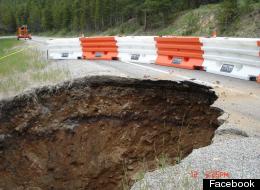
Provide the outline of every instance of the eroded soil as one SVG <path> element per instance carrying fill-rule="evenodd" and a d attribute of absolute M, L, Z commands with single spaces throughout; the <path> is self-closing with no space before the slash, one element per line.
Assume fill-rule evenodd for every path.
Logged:
<path fill-rule="evenodd" d="M 222 114 L 219 109 L 210 107 L 217 98 L 214 92 L 206 87 L 186 82 L 179 83 L 166 81 L 144 81 L 120 78 L 102 77 L 92 77 L 65 83 L 59 86 L 38 89 L 31 93 L 17 97 L 13 99 L 0 102 L 0 189 L 22 189 L 33 188 L 46 190 L 51 189 L 59 190 L 66 189 L 70 190 L 81 189 L 99 189 L 106 190 L 121 189 L 125 186 L 130 185 L 137 179 L 140 173 L 147 169 L 151 170 L 160 167 L 160 158 L 165 155 L 171 164 L 175 164 L 177 160 L 186 156 L 195 148 L 203 147 L 210 144 L 215 131 L 219 125 L 217 118 Z"/>

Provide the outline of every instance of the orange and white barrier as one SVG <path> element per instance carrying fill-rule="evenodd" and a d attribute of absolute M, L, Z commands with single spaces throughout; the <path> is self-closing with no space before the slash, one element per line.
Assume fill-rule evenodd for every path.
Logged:
<path fill-rule="evenodd" d="M 156 44 L 154 37 L 155 36 L 129 36 L 125 37 L 116 37 L 116 38 L 118 49 L 119 54 L 118 55 L 119 60 L 126 62 L 147 63 L 149 64 L 154 63 L 157 57 L 157 53 Z"/>
<path fill-rule="evenodd" d="M 257 82 L 260 83 L 260 73 L 259 76 L 257 78 Z M 260 39 L 257 43 L 257 45 L 260 49 Z M 259 58 L 260 56 L 260 50 L 259 52 Z"/>
<path fill-rule="evenodd" d="M 201 43 L 199 38 L 197 37 L 172 37 L 168 36 L 170 37 L 157 37 L 156 39 L 158 52 L 158 56 L 156 60 L 156 64 L 167 66 L 182 68 L 186 69 L 199 70 L 203 70 L 202 63 L 203 65 L 203 56 L 202 43 Z"/>
<path fill-rule="evenodd" d="M 118 58 L 118 50 L 116 42 L 115 37 L 89 37 L 83 38 L 85 37 L 81 38 L 80 39 L 83 53 L 83 57 L 84 59 L 93 60 L 117 60 Z"/>
<path fill-rule="evenodd" d="M 231 38 L 215 37 L 211 38 L 197 37 L 189 37 L 167 36 L 163 37 L 145 36 L 128 36 L 126 37 L 94 37 L 70 38 L 50 40 L 48 42 L 48 51 L 50 59 L 79 59 L 81 58 L 91 60 L 116 60 L 118 59 L 124 62 L 130 62 L 154 64 L 193 70 L 205 70 L 206 72 L 237 78 L 256 81 L 260 83 L 260 38 Z"/>
<path fill-rule="evenodd" d="M 82 57 L 82 52 L 80 44 L 79 38 L 64 38 L 60 39 L 47 40 L 48 48 L 47 52 L 48 54 L 48 59 L 56 59 L 60 60 L 65 59 L 81 59 Z"/>
<path fill-rule="evenodd" d="M 203 44 L 202 48 L 204 52 L 203 57 L 204 58 L 203 67 L 205 68 L 206 72 L 238 78 L 246 80 L 252 80 L 257 81 L 259 77 L 260 73 L 260 54 L 259 56 L 260 48 L 258 42 L 259 39 L 241 38 L 200 38 L 200 40 Z"/>

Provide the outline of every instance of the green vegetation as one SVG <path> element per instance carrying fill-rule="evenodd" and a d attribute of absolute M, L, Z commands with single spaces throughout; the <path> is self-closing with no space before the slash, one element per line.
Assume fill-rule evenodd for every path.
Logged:
<path fill-rule="evenodd" d="M 224 13 L 222 14 L 225 15 L 226 19 L 223 19 L 223 15 L 222 17 L 221 14 L 218 15 L 218 24 L 219 30 L 223 36 L 230 36 L 251 37 L 260 37 L 260 0 L 238 0 L 237 4 L 235 6 L 237 10 L 238 11 L 234 11 L 232 7 L 229 4 L 229 8 L 227 8 L 223 9 L 225 5 L 225 3 L 223 3 L 219 12 L 220 14 L 221 12 L 221 8 Z M 224 23 L 223 20 L 227 20 Z"/>
<path fill-rule="evenodd" d="M 224 1 L 221 6 L 220 13 L 219 11 L 218 19 L 220 27 L 220 31 L 225 31 L 228 27 L 229 24 L 235 21 L 239 14 L 238 9 L 239 11 L 238 2 L 237 0 L 224 0 Z"/>
<path fill-rule="evenodd" d="M 219 8 L 219 4 L 215 4 L 213 5 L 205 5 L 200 7 L 200 8 L 188 11 L 183 12 L 175 19 L 173 21 L 168 27 L 164 28 L 157 33 L 160 35 L 172 35 L 170 34 L 179 35 L 188 35 L 201 36 L 205 36 L 210 35 L 212 31 L 214 31 L 217 27 L 217 22 L 215 16 L 217 13 Z"/>
<path fill-rule="evenodd" d="M 14 95 L 23 91 L 29 88 L 29 87 L 52 83 L 61 81 L 69 77 L 69 72 L 66 70 L 61 70 L 54 67 L 50 67 L 51 64 L 45 59 L 43 54 L 39 51 L 32 47 L 28 47 L 28 48 L 21 52 L 17 53 L 5 58 L 0 60 L 0 96 L 7 96 Z M 20 47 L 24 42 L 13 39 L 0 39 L 0 57 L 4 57 L 4 56 L 17 51 L 25 47 Z"/>
<path fill-rule="evenodd" d="M 134 35 L 146 34 L 151 35 L 210 35 L 213 30 L 217 31 L 219 35 L 232 36 L 259 37 L 260 23 L 260 4 L 259 0 L 161 0 L 43 0 L 0 0 L 0 34 L 9 33 L 15 33 L 17 25 L 28 24 L 32 32 L 47 36 L 69 36 L 78 35 L 83 32 L 86 35 L 116 35 L 120 34 L 125 35 L 129 34 Z"/>
<path fill-rule="evenodd" d="M 5 0 L 0 0 L 0 33 L 14 33 L 17 25 L 28 24 L 32 31 L 45 35 L 51 36 L 55 35 L 64 36 L 78 35 L 82 32 L 89 35 L 95 34 L 105 34 L 109 35 L 122 34 L 157 34 L 162 35 L 166 34 L 179 35 L 209 35 L 213 30 L 217 30 L 220 35 L 230 35 L 241 36 L 243 35 L 255 37 L 259 34 L 259 15 L 260 5 L 259 0 L 157 0 L 61 0 L 48 0 L 44 1 L 40 0 L 17 0 L 13 1 Z M 208 4 L 210 3 L 219 3 L 217 4 Z"/>
<path fill-rule="evenodd" d="M 135 24 L 142 26 L 144 30 L 149 30 L 154 28 L 163 27 L 169 23 L 171 15 L 186 10 L 197 8 L 201 5 L 211 3 L 216 3 L 223 0 L 142 0 L 11 0 L 0 0 L 0 31 L 7 33 L 11 33 L 16 31 L 16 27 L 23 24 L 28 24 L 32 32 L 57 32 L 63 30 L 67 32 L 73 31 L 78 32 L 100 32 L 127 22 L 130 20 L 134 20 Z"/>
<path fill-rule="evenodd" d="M 0 59 L 3 56 L 8 54 L 9 53 L 11 52 L 9 51 L 14 51 L 14 47 L 17 47 L 18 45 L 22 45 L 23 42 L 22 41 L 18 41 L 13 39 L 0 39 Z"/>
<path fill-rule="evenodd" d="M 204 36 L 209 36 L 213 31 L 217 31 L 218 35 L 223 36 L 250 37 L 259 37 L 260 31 L 260 2 L 256 3 L 247 3 L 247 0 L 241 0 L 238 4 L 239 9 L 237 13 L 232 22 L 228 22 L 230 19 L 226 19 L 228 24 L 225 24 L 220 20 L 225 19 L 225 14 L 222 14 L 223 6 L 224 3 L 203 5 L 196 9 L 189 10 L 183 11 L 177 14 L 173 14 L 170 18 L 170 21 L 168 25 L 164 27 L 160 27 L 146 31 L 143 30 L 142 26 L 134 25 L 134 21 L 131 20 L 117 27 L 115 27 L 104 32 L 102 35 L 111 35 L 120 34 L 125 35 L 129 34 L 134 35 L 181 35 Z"/>

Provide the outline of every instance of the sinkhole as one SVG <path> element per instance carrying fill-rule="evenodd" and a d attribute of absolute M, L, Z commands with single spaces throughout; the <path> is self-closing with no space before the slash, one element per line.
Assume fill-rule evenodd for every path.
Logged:
<path fill-rule="evenodd" d="M 173 165 L 196 149 L 210 144 L 216 130 L 220 124 L 217 118 L 222 114 L 221 110 L 211 106 L 217 98 L 214 92 L 208 87 L 189 82 L 160 81 L 142 80 L 103 76 L 97 77 L 79 79 L 51 87 L 43 87 L 17 97 L 0 101 L 0 189 L 21 189 L 64 190 L 87 189 L 108 190 L 125 189 L 131 186 L 141 173 L 163 167 L 167 164 Z"/>

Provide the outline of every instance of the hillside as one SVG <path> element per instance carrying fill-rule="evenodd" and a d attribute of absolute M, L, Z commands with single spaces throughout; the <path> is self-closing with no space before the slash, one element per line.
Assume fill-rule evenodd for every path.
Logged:
<path fill-rule="evenodd" d="M 176 14 L 171 15 L 171 21 L 167 26 L 149 30 L 145 31 L 142 26 L 136 25 L 134 20 L 130 20 L 127 22 L 115 28 L 110 29 L 104 32 L 103 35 L 115 35 L 119 34 L 124 35 L 182 35 L 203 36 L 207 36 L 211 35 L 212 31 L 216 30 L 219 36 L 223 36 L 246 37 L 260 37 L 260 2 L 251 5 L 249 9 L 242 12 L 237 16 L 233 22 L 228 25 L 222 32 L 221 27 L 218 20 L 221 8 L 221 3 L 215 4 L 203 5 L 196 9 L 184 11 L 176 15 Z"/>
<path fill-rule="evenodd" d="M 114 0 L 64 0 L 60 1 L 54 0 L 52 1 L 48 0 L 44 1 L 40 0 L 0 0 L 0 34 L 11 34 L 15 33 L 17 27 L 23 24 L 27 24 L 33 34 L 53 36 L 77 36 L 83 33 L 86 35 L 138 35 L 142 34 L 147 35 L 193 35 L 208 36 L 215 30 L 222 36 L 230 36 L 259 37 L 260 31 L 260 0 L 179 0 L 174 1 L 170 0 Z"/>

